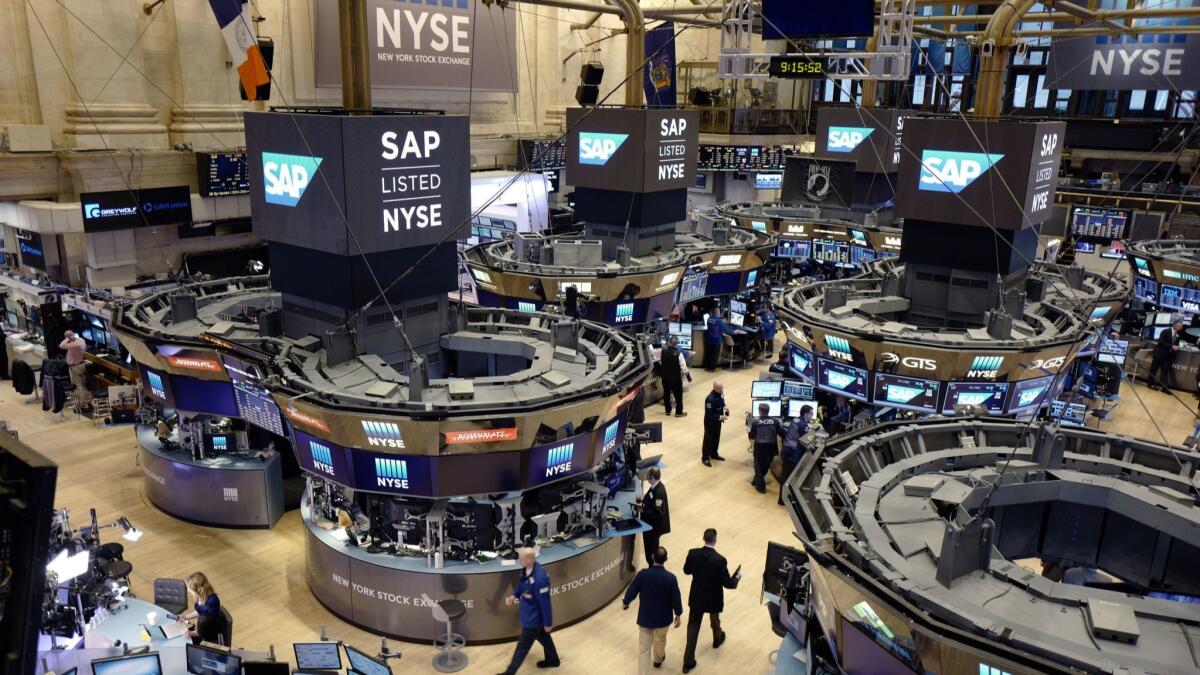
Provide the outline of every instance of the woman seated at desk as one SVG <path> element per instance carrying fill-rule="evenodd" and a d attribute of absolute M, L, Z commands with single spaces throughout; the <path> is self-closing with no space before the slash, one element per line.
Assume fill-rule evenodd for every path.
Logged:
<path fill-rule="evenodd" d="M 195 621 L 195 626 L 187 633 L 194 643 L 205 642 L 220 643 L 225 632 L 225 622 L 219 598 L 206 576 L 201 572 L 193 572 L 185 582 L 190 598 L 195 598 L 194 608 L 182 614 L 180 618 L 186 621 Z"/>

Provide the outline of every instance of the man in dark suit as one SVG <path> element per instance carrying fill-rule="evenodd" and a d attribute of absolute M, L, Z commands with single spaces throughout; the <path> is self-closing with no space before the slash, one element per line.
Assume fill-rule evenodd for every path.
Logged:
<path fill-rule="evenodd" d="M 660 668 L 665 659 L 665 648 L 668 628 L 673 624 L 677 629 L 680 625 L 683 610 L 677 577 L 663 567 L 667 559 L 667 550 L 659 546 L 652 553 L 653 565 L 639 572 L 628 588 L 623 600 L 623 609 L 627 610 L 634 599 L 640 595 L 637 623 L 639 627 L 639 675 L 649 675 L 651 662 L 651 652 L 653 649 L 653 667 Z"/>
<path fill-rule="evenodd" d="M 652 467 L 646 472 L 647 480 L 650 486 L 642 500 L 641 513 L 641 519 L 650 525 L 651 529 L 643 533 L 643 539 L 646 559 L 648 565 L 653 565 L 653 552 L 659 548 L 661 536 L 670 532 L 670 519 L 668 498 L 666 488 L 661 482 L 661 470 L 657 467 Z"/>
<path fill-rule="evenodd" d="M 1151 366 L 1148 375 L 1149 387 L 1152 389 L 1159 388 L 1168 392 L 1172 367 L 1179 348 L 1179 336 L 1184 324 L 1183 320 L 1176 318 L 1168 329 L 1162 331 L 1156 340 Z"/>
<path fill-rule="evenodd" d="M 709 614 L 713 637 L 713 648 L 717 649 L 724 643 L 726 635 L 720 626 L 720 614 L 723 610 L 723 589 L 736 589 L 741 577 L 740 570 L 736 576 L 730 576 L 726 559 L 716 551 L 717 531 L 711 527 L 703 533 L 704 546 L 689 550 L 683 569 L 685 574 L 692 576 L 688 602 L 689 612 L 683 668 L 685 674 L 696 667 L 695 650 L 701 623 L 705 614 Z"/>
<path fill-rule="evenodd" d="M 667 416 L 671 414 L 672 401 L 673 397 L 675 401 L 675 417 L 682 417 L 686 415 L 683 409 L 683 378 L 691 377 L 684 358 L 677 345 L 677 340 L 676 336 L 671 336 L 662 350 L 660 360 L 660 373 L 663 389 L 663 398 Z"/>
<path fill-rule="evenodd" d="M 711 467 L 711 460 L 724 461 L 723 457 L 719 455 L 719 448 L 722 426 L 729 414 L 723 395 L 723 384 L 719 382 L 714 382 L 711 393 L 706 397 L 703 425 L 704 431 L 702 445 L 702 463 L 706 466 Z"/>

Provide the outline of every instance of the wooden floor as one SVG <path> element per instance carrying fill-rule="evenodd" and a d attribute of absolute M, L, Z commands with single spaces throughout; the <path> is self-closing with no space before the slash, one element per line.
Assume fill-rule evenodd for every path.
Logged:
<path fill-rule="evenodd" d="M 289 512 L 273 530 L 227 530 L 195 526 L 172 519 L 148 504 L 142 495 L 132 427 L 97 430 L 89 420 L 78 420 L 68 413 L 64 421 L 22 401 L 7 382 L 0 386 L 0 415 L 27 443 L 60 464 L 56 504 L 70 509 L 76 526 L 86 523 L 88 508 L 96 508 L 102 523 L 124 515 L 146 534 L 138 543 L 126 543 L 126 559 L 134 564 L 134 593 L 152 599 L 151 581 L 157 577 L 182 578 L 196 569 L 206 572 L 234 618 L 234 646 L 263 650 L 272 643 L 280 654 L 290 654 L 292 641 L 315 641 L 323 624 L 332 637 L 374 654 L 379 639 L 337 619 L 314 600 L 304 582 L 302 524 L 296 511 Z M 789 517 L 777 503 L 774 489 L 761 496 L 748 484 L 747 443 L 741 416 L 749 407 L 749 388 L 761 367 L 714 375 L 698 370 L 684 398 L 690 417 L 665 419 L 664 443 L 647 451 L 664 454 L 664 482 L 670 493 L 673 531 L 662 540 L 672 556 L 666 567 L 680 575 L 685 598 L 688 580 L 680 571 L 686 549 L 700 544 L 701 531 L 710 526 L 720 530 L 719 548 L 734 566 L 743 565 L 745 580 L 739 589 L 727 594 L 723 624 L 729 640 L 715 652 L 702 634 L 696 673 L 767 673 L 768 655 L 780 643 L 771 630 L 766 609 L 757 600 L 768 540 L 795 544 Z M 589 619 L 554 633 L 563 661 L 559 673 L 637 672 L 637 632 L 634 613 L 614 602 Z M 1191 431 L 1195 398 L 1181 393 L 1178 399 L 1127 384 L 1107 430 L 1162 442 L 1155 423 L 1170 442 L 1178 445 Z M 721 451 L 729 460 L 706 469 L 699 461 L 703 400 L 715 377 L 723 381 L 733 418 L 725 426 Z M 502 672 L 511 654 L 512 645 L 468 646 L 470 673 Z M 392 663 L 398 673 L 434 672 L 429 662 L 435 652 L 427 645 L 391 643 L 405 653 L 401 661 Z M 669 634 L 664 672 L 680 672 L 685 633 L 677 629 Z M 534 672 L 541 653 L 536 645 L 522 672 Z M 647 421 L 663 420 L 662 411 L 657 405 L 647 411 Z"/>

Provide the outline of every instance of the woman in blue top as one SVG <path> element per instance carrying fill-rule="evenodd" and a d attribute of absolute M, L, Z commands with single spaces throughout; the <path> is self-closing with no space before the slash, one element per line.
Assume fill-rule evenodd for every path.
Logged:
<path fill-rule="evenodd" d="M 222 614 L 220 600 L 206 576 L 201 572 L 194 572 L 185 581 L 190 598 L 195 598 L 194 608 L 180 616 L 187 621 L 195 620 L 195 627 L 188 632 L 194 643 L 205 642 L 218 643 L 224 632 L 224 618 Z"/>

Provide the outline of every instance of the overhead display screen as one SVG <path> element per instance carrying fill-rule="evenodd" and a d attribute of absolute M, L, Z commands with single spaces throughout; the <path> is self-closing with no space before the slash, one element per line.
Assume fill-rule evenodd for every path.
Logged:
<path fill-rule="evenodd" d="M 762 0 L 763 39 L 830 37 L 870 37 L 875 30 L 874 0 L 840 0 L 834 3 L 827 0 Z"/>
<path fill-rule="evenodd" d="M 1157 282 L 1140 276 L 1135 278 L 1134 289 L 1134 296 L 1143 300 L 1156 303 L 1158 294 Z"/>
<path fill-rule="evenodd" d="M 689 267 L 684 273 L 682 281 L 679 287 L 679 302 L 687 302 L 701 298 L 706 295 L 709 274 L 706 267 Z"/>
<path fill-rule="evenodd" d="M 278 436 L 285 436 L 280 410 L 268 391 L 259 384 L 261 375 L 255 366 L 222 354 L 221 359 L 227 373 L 232 380 L 233 390 L 239 417 L 247 422 L 264 429 Z"/>
<path fill-rule="evenodd" d="M 699 131 L 699 116 L 696 110 L 589 109 L 573 108 L 567 110 L 568 128 L 572 129 L 567 140 L 567 171 L 570 182 L 577 188 L 590 188 L 642 193 L 650 193 L 694 187 L 697 168 Z"/>
<path fill-rule="evenodd" d="M 947 414 L 953 414 L 957 405 L 967 405 L 985 408 L 988 414 L 995 415 L 1003 415 L 1005 399 L 1009 387 L 1008 383 L 974 382 L 948 382 L 946 390 L 946 399 L 942 411 Z"/>
<path fill-rule="evenodd" d="M 826 107 L 818 110 L 814 156 L 830 159 L 855 160 L 858 173 L 894 173 L 899 167 L 901 144 L 906 120 L 916 113 L 912 111 L 892 108 Z"/>
<path fill-rule="evenodd" d="M 795 259 L 806 259 L 811 257 L 810 241 L 780 240 L 777 244 L 774 255 L 777 257 Z"/>
<path fill-rule="evenodd" d="M 246 194 L 250 192 L 249 178 L 245 152 L 196 152 L 197 176 L 200 196 L 213 197 Z"/>
<path fill-rule="evenodd" d="M 841 266 L 851 266 L 851 246 L 846 242 L 823 239 L 813 239 L 812 244 L 812 257 L 819 261 Z"/>
<path fill-rule="evenodd" d="M 84 233 L 106 232 L 127 229 L 184 224 L 192 223 L 191 199 L 189 186 L 151 188 L 88 193 L 81 193 L 79 197 L 83 218 Z"/>
<path fill-rule="evenodd" d="M 348 486 L 354 486 L 354 481 L 349 472 L 346 453 L 346 449 L 341 446 L 297 430 L 295 430 L 295 445 L 297 460 L 303 468 L 313 473 L 330 479 Z"/>
<path fill-rule="evenodd" d="M 1070 214 L 1071 233 L 1077 236 L 1105 240 L 1107 241 L 1125 239 L 1128 232 L 1128 226 L 1132 219 L 1132 211 L 1128 209 L 1103 208 L 1073 205 Z"/>
<path fill-rule="evenodd" d="M 1181 287 L 1163 283 L 1159 300 L 1161 306 L 1190 313 L 1200 313 L 1200 290 Z"/>
<path fill-rule="evenodd" d="M 939 400 L 940 382 L 921 378 L 914 378 L 882 373 L 876 373 L 875 379 L 874 399 L 877 405 L 889 406 L 924 412 L 936 412 Z"/>
<path fill-rule="evenodd" d="M 595 447 L 592 458 L 590 463 L 594 466 L 611 454 L 623 447 L 627 417 L 623 411 L 620 415 L 600 427 L 600 431 L 596 434 Z"/>
<path fill-rule="evenodd" d="M 432 461 L 430 457 L 421 455 L 403 455 L 373 452 L 364 450 L 352 449 L 350 453 L 353 462 L 354 484 L 357 489 L 405 495 L 432 496 L 436 494 L 432 478 Z"/>
<path fill-rule="evenodd" d="M 236 404 L 232 385 L 225 381 L 203 380 L 184 376 L 170 375 L 171 388 L 174 393 L 176 408 L 183 411 L 204 413 L 232 417 L 238 416 L 238 409 Z"/>
<path fill-rule="evenodd" d="M 1019 381 L 1013 384 L 1013 392 L 1008 409 L 1008 414 L 1025 414 L 1033 412 L 1044 405 L 1051 386 L 1056 376 L 1051 375 L 1029 380 Z"/>
<path fill-rule="evenodd" d="M 41 233 L 16 228 L 17 241 L 21 264 L 45 271 L 47 266 L 43 241 Z"/>
<path fill-rule="evenodd" d="M 790 370 L 796 375 L 811 380 L 815 380 L 814 364 L 812 353 L 794 345 L 789 345 L 791 350 L 790 353 Z"/>
<path fill-rule="evenodd" d="M 174 406 L 174 398 L 169 379 L 165 373 L 148 367 L 142 364 L 137 364 L 144 392 L 155 400 L 168 406 Z"/>
<path fill-rule="evenodd" d="M 841 394 L 864 402 L 869 401 L 868 376 L 867 370 L 824 358 L 818 356 L 817 362 L 818 386 L 822 389 Z"/>
<path fill-rule="evenodd" d="M 592 434 L 586 433 L 552 443 L 536 446 L 531 449 L 528 456 L 527 487 L 532 487 L 586 471 L 590 468 L 589 461 L 590 457 Z"/>
<path fill-rule="evenodd" d="M 1082 426 L 1085 424 L 1087 408 L 1084 404 L 1078 403 L 1067 403 L 1061 400 L 1055 400 L 1051 402 L 1050 418 L 1058 420 L 1067 425 Z"/>
<path fill-rule="evenodd" d="M 785 171 L 781 199 L 790 202 L 847 207 L 852 205 L 854 193 L 856 165 L 855 161 L 845 161 L 793 156 L 788 158 L 787 167 Z"/>
<path fill-rule="evenodd" d="M 699 151 L 698 169 L 702 171 L 714 171 L 744 173 L 782 171 L 786 168 L 786 157 L 794 152 L 793 148 L 782 146 L 747 146 L 701 145 Z"/>
<path fill-rule="evenodd" d="M 566 144 L 565 139 L 554 139 L 550 140 L 519 140 L 518 170 L 542 171 L 562 169 L 566 167 Z"/>

